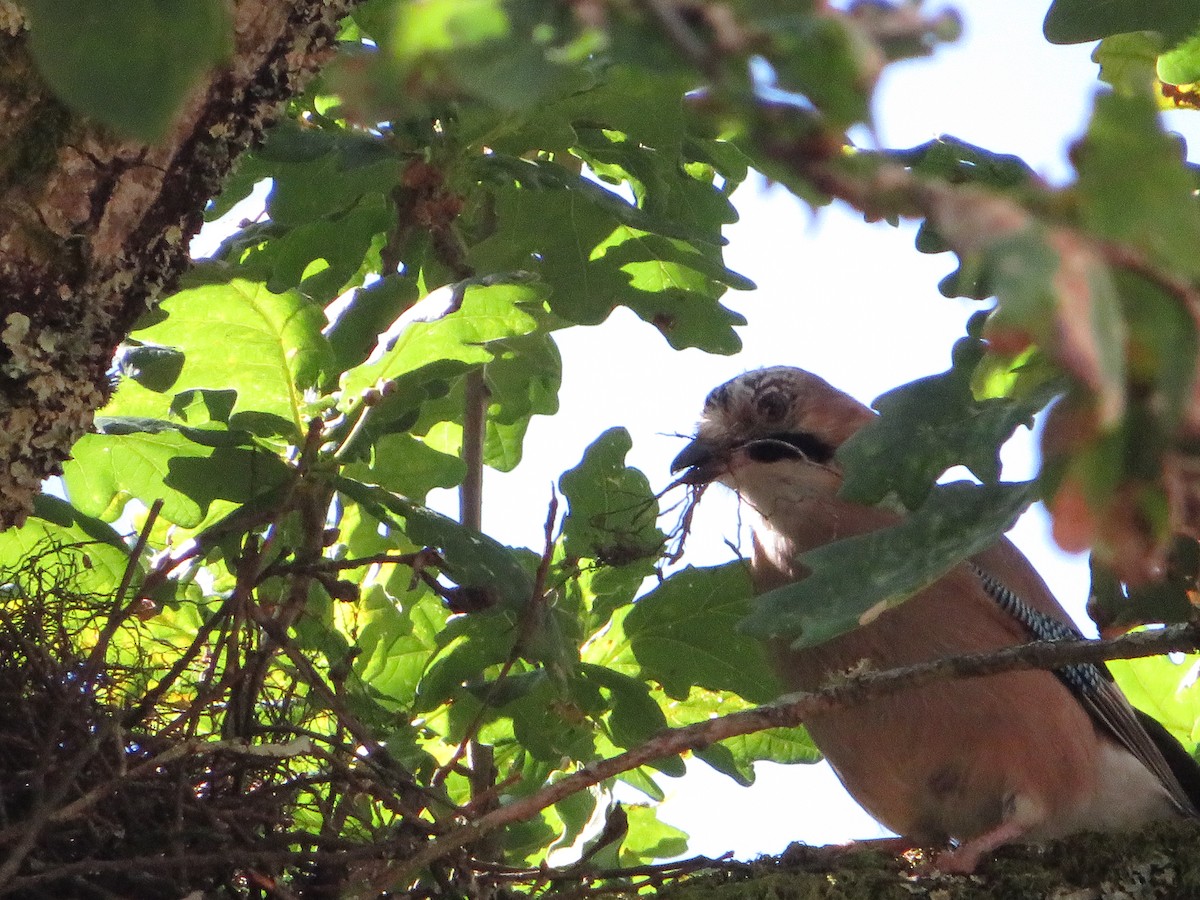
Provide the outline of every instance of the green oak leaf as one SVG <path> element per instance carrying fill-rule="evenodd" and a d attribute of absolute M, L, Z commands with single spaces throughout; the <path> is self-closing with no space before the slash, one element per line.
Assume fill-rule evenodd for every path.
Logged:
<path fill-rule="evenodd" d="M 1111 660 L 1106 664 L 1122 690 L 1134 706 L 1147 713 L 1165 726 L 1170 733 L 1180 741 L 1189 753 L 1194 753 L 1200 741 L 1200 691 L 1195 684 L 1196 674 L 1200 667 L 1200 656 L 1193 654 L 1180 656 L 1158 656 L 1124 660 Z"/>
<path fill-rule="evenodd" d="M 1158 58 L 1156 67 L 1159 78 L 1164 82 L 1175 85 L 1191 84 L 1200 81 L 1200 32 L 1194 31 L 1186 39 Z"/>
<path fill-rule="evenodd" d="M 570 556 L 594 559 L 610 565 L 622 565 L 657 555 L 664 545 L 665 537 L 656 524 L 659 512 L 656 498 L 644 473 L 626 466 L 625 457 L 633 445 L 627 430 L 617 427 L 604 432 L 587 449 L 579 465 L 561 475 L 559 485 L 570 506 L 562 526 L 565 551 Z"/>
<path fill-rule="evenodd" d="M 305 296 L 321 303 L 328 303 L 340 294 L 359 274 L 369 250 L 379 234 L 394 227 L 395 209 L 381 193 L 373 192 L 362 197 L 351 209 L 298 225 L 255 245 L 236 260 L 249 271 L 264 273 L 267 286 L 271 291 L 282 292 L 298 287 Z"/>
<path fill-rule="evenodd" d="M 643 864 L 663 859 L 680 856 L 686 853 L 688 846 L 688 834 L 658 819 L 654 809 L 648 806 L 630 804 L 625 806 L 625 812 L 628 819 L 628 831 L 620 845 L 619 864 L 627 866 Z"/>
<path fill-rule="evenodd" d="M 163 519 L 185 527 L 195 527 L 204 520 L 213 501 L 220 500 L 241 503 L 278 487 L 292 470 L 275 454 L 236 446 L 211 446 L 196 442 L 177 429 L 168 428 L 157 432 L 145 430 L 110 435 L 102 434 L 85 435 L 72 449 L 73 458 L 64 467 L 64 481 L 71 500 L 83 513 L 110 521 L 120 516 L 128 499 L 137 499 L 148 507 L 161 498 Z"/>
<path fill-rule="evenodd" d="M 558 395 L 562 374 L 562 361 L 557 345 L 550 334 L 540 330 L 510 338 L 501 338 L 488 344 L 488 350 L 496 355 L 483 368 L 483 379 L 488 393 L 483 452 L 484 463 L 498 471 L 511 472 L 521 461 L 525 434 L 533 415 L 551 415 L 558 411 Z M 466 377 L 458 376 L 449 381 L 448 390 L 440 396 L 420 399 L 419 416 L 411 408 L 411 398 L 395 395 L 395 405 L 388 397 L 373 411 L 372 424 L 365 430 L 374 434 L 378 423 L 390 428 L 392 422 L 402 424 L 431 441 L 435 435 L 440 450 L 457 452 L 461 447 L 462 428 L 460 422 L 465 401 Z"/>
<path fill-rule="evenodd" d="M 377 484 L 390 491 L 421 501 L 432 488 L 453 488 L 462 482 L 466 468 L 461 458 L 440 452 L 413 436 L 401 431 L 381 436 L 372 444 L 370 461 L 354 461 L 342 467 L 343 474 L 363 482 Z"/>
<path fill-rule="evenodd" d="M 226 390 L 188 389 L 177 394 L 171 400 L 170 411 L 172 418 L 187 425 L 198 426 L 209 424 L 228 424 L 237 399 L 236 391 Z"/>
<path fill-rule="evenodd" d="M 977 336 L 985 316 L 974 318 L 970 335 L 955 344 L 952 367 L 942 374 L 922 378 L 884 394 L 873 402 L 881 416 L 853 435 L 837 452 L 847 472 L 841 495 L 864 504 L 875 504 L 894 493 L 909 510 L 919 508 L 945 470 L 961 463 L 983 482 L 997 482 L 1001 473 L 999 449 L 1021 424 L 1031 428 L 1033 415 L 1047 405 L 1058 392 L 1057 382 L 1047 380 L 1019 397 L 976 399 L 972 384 L 977 365 L 983 359 L 986 346 Z M 897 454 L 896 447 L 905 447 L 905 453 Z"/>
<path fill-rule="evenodd" d="M 502 665 L 509 657 L 515 636 L 513 628 L 515 623 L 510 613 L 503 611 L 499 613 L 460 616 L 450 619 L 438 633 L 436 651 L 429 656 L 416 688 L 414 709 L 423 712 L 430 711 L 447 702 L 461 697 L 472 702 L 463 704 L 458 718 L 449 723 L 450 735 L 469 726 L 471 716 L 479 707 L 474 695 L 462 687 L 468 682 L 479 679 L 489 667 Z M 535 685 L 531 683 L 512 692 L 514 701 L 532 690 Z"/>
<path fill-rule="evenodd" d="M 272 129 L 265 143 L 239 164 L 238 176 L 247 180 L 272 179 L 266 205 L 271 224 L 287 229 L 324 220 L 334 221 L 360 203 L 365 195 L 387 195 L 395 185 L 402 165 L 389 144 L 362 133 L 329 125 L 321 129 L 304 128 L 288 120 Z"/>
<path fill-rule="evenodd" d="M 613 668 L 622 673 L 659 682 L 670 698 L 685 699 L 693 685 L 719 691 L 731 691 L 753 702 L 765 702 L 779 695 L 779 684 L 768 665 L 762 643 L 736 631 L 737 622 L 750 610 L 751 588 L 746 567 L 739 562 L 711 568 L 684 568 L 633 604 L 616 610 L 607 629 L 585 647 L 584 661 Z"/>
<path fill-rule="evenodd" d="M 495 354 L 489 347 L 490 343 L 530 333 L 538 327 L 537 315 L 546 295 L 545 285 L 514 277 L 510 280 L 478 280 L 445 286 L 421 301 L 429 304 L 428 312 L 417 306 L 395 323 L 391 340 L 378 357 L 348 371 L 342 376 L 343 404 L 353 404 L 367 388 L 391 381 L 400 395 L 411 392 L 426 381 L 460 374 L 491 360 Z"/>
<path fill-rule="evenodd" d="M 163 136 L 192 89 L 209 69 L 232 51 L 232 22 L 227 5 L 219 0 L 113 0 L 104 4 L 85 0 L 22 0 L 30 23 L 29 50 L 50 87 L 75 109 L 137 139 L 152 143 Z"/>
<path fill-rule="evenodd" d="M 694 755 L 716 770 L 745 787 L 755 782 L 754 762 L 766 761 L 782 764 L 816 763 L 823 757 L 804 728 L 798 726 L 768 729 L 725 739 L 715 744 L 693 750 Z M 694 688 L 686 699 L 672 701 L 668 706 L 670 725 L 677 727 L 705 721 L 719 715 L 726 715 L 748 709 L 752 704 L 726 693 Z"/>
<path fill-rule="evenodd" d="M 167 391 L 177 380 L 181 372 L 186 355 L 176 348 L 137 343 L 139 344 L 123 344 L 119 349 L 114 362 L 121 375 L 134 381 L 149 390 L 161 393 Z"/>
<path fill-rule="evenodd" d="M 1100 66 L 1099 79 L 1110 85 L 1120 93 L 1128 95 L 1145 94 L 1149 93 L 1155 80 L 1158 57 L 1162 47 L 1162 37 L 1152 32 L 1139 31 L 1112 35 L 1103 39 L 1092 53 L 1092 61 Z"/>
<path fill-rule="evenodd" d="M 322 331 L 326 321 L 322 310 L 294 291 L 276 295 L 262 284 L 237 277 L 224 277 L 220 269 L 212 266 L 197 273 L 190 286 L 168 298 L 146 326 L 135 332 L 139 340 L 180 350 L 186 357 L 177 377 L 165 392 L 155 393 L 125 382 L 107 411 L 114 415 L 142 415 L 166 419 L 170 413 L 174 394 L 192 389 L 236 391 L 237 401 L 229 417 L 230 424 L 260 434 L 283 434 L 296 443 L 307 428 L 309 405 L 305 392 L 316 387 L 332 366 L 332 355 Z"/>
<path fill-rule="evenodd" d="M 377 583 L 365 589 L 354 616 L 357 654 L 353 663 L 355 672 L 377 697 L 398 712 L 412 705 L 415 700 L 419 681 L 426 667 L 437 651 L 437 636 L 444 627 L 449 614 L 437 597 L 427 590 L 414 598 L 410 594 L 402 608 Z"/>
<path fill-rule="evenodd" d="M 1194 251 L 1200 239 L 1200 204 L 1195 196 L 1195 177 L 1188 171 L 1183 148 L 1177 138 L 1163 131 L 1154 100 L 1146 95 L 1102 94 L 1096 98 L 1094 113 L 1084 142 L 1077 155 L 1079 205 L 1084 223 L 1096 235 L 1144 250 L 1170 269 L 1195 278 L 1200 276 L 1200 263 Z"/>
<path fill-rule="evenodd" d="M 327 335 L 334 354 L 336 372 L 343 372 L 363 363 L 368 357 L 378 338 L 401 314 L 418 300 L 419 294 L 415 279 L 398 275 L 390 275 L 370 285 L 356 290 L 349 304 L 328 327 Z"/>
<path fill-rule="evenodd" d="M 910 149 L 883 151 L 883 157 L 899 162 L 919 174 L 959 183 L 972 182 L 1003 190 L 1027 186 L 1037 181 L 1037 173 L 1018 156 L 991 151 L 964 141 L 951 135 L 944 135 Z M 922 252 L 939 252 L 931 249 Z"/>
<path fill-rule="evenodd" d="M 619 305 L 626 305 L 657 327 L 674 347 L 693 346 L 719 353 L 735 353 L 741 344 L 731 327 L 744 324 L 744 319 L 717 302 L 728 286 L 746 290 L 753 284 L 724 267 L 716 256 L 717 247 L 704 254 L 690 243 L 628 228 L 581 190 L 496 190 L 497 232 L 471 249 L 471 261 L 482 271 L 524 268 L 537 273 L 552 290 L 548 303 L 555 314 L 577 324 L 599 324 Z M 572 222 L 569 230 L 559 226 L 564 221 Z"/>
<path fill-rule="evenodd" d="M 1046 16 L 1043 28 L 1047 41 L 1060 44 L 1088 42 L 1125 32 L 1159 31 L 1172 43 L 1182 40 L 1194 31 L 1200 19 L 1200 0 L 1054 0 Z"/>
<path fill-rule="evenodd" d="M 754 782 L 754 762 L 767 761 L 779 764 L 806 764 L 820 761 L 823 757 L 803 727 L 768 729 L 750 734 L 731 737 L 711 746 L 694 751 L 696 756 L 715 769 L 743 785 L 748 786 Z"/>
<path fill-rule="evenodd" d="M 611 738 L 616 746 L 628 749 L 642 744 L 655 734 L 667 727 L 667 719 L 661 708 L 652 695 L 649 685 L 643 680 L 631 677 L 607 667 L 584 663 L 581 670 L 583 675 L 597 684 L 602 692 L 607 695 L 611 708 L 608 718 Z M 666 767 L 673 774 L 683 775 L 682 761 L 677 757 L 659 761 L 668 763 Z"/>
<path fill-rule="evenodd" d="M 363 510 L 384 524 L 399 529 L 414 545 L 435 548 L 448 564 L 447 573 L 460 587 L 481 590 L 491 603 L 505 609 L 519 608 L 529 601 L 533 591 L 533 579 L 520 554 L 491 538 L 452 519 L 375 485 L 365 484 L 349 477 L 338 476 L 334 485 L 346 496 L 362 505 Z"/>
<path fill-rule="evenodd" d="M 819 16 L 806 12 L 790 15 L 774 13 L 767 17 L 773 46 L 770 58 L 781 90 L 807 98 L 837 127 L 845 127 L 858 122 L 870 122 L 870 100 L 878 63 L 872 54 L 879 52 L 850 23 L 847 17 Z"/>
<path fill-rule="evenodd" d="M 753 610 L 739 625 L 745 633 L 762 639 L 788 637 L 795 649 L 816 645 L 848 631 L 887 607 L 894 606 L 931 584 L 964 559 L 987 548 L 1015 523 L 1020 514 L 1037 498 L 1035 482 L 976 485 L 965 481 L 938 485 L 922 507 L 893 526 L 835 542 L 801 554 L 800 559 L 812 572 L 803 580 L 762 594 L 753 601 Z"/>
<path fill-rule="evenodd" d="M 111 596 L 121 582 L 130 561 L 128 547 L 120 534 L 105 522 L 88 515 L 64 499 L 43 493 L 35 499 L 33 513 L 22 526 L 4 530 L 0 535 L 0 571 L 4 580 L 20 579 L 19 571 L 32 564 L 68 581 L 74 590 L 102 597 Z"/>

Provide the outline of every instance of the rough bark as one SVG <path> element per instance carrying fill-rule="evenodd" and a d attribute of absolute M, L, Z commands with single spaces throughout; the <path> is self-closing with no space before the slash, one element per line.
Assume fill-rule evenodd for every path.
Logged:
<path fill-rule="evenodd" d="M 188 264 L 188 240 L 200 228 L 205 203 L 215 195 L 237 157 L 261 135 L 283 105 L 331 55 L 337 22 L 357 0 L 235 0 L 235 52 L 228 62 L 198 84 L 167 138 L 153 147 L 125 140 L 69 111 L 46 88 L 27 53 L 23 21 L 10 4 L 0 2 L 0 147 L 0 529 L 23 522 L 44 478 L 58 473 L 74 442 L 91 427 L 94 414 L 110 394 L 109 372 L 115 348 L 142 314 L 173 286 Z"/>

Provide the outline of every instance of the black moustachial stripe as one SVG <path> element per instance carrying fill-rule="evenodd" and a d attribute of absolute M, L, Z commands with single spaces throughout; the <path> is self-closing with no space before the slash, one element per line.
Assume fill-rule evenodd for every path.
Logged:
<path fill-rule="evenodd" d="M 748 456 L 755 461 L 767 463 L 787 459 L 794 459 L 798 454 L 816 463 L 829 463 L 832 459 L 837 449 L 808 432 L 780 432 L 767 435 L 748 444 L 746 448 Z"/>

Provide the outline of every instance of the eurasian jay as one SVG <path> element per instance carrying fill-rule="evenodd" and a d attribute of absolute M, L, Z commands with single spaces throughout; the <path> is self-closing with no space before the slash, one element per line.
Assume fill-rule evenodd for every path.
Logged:
<path fill-rule="evenodd" d="M 1086 830 L 1124 830 L 1152 820 L 1199 815 L 1200 767 L 1158 722 L 1133 709 L 1103 667 L 1079 666 L 1057 672 L 1028 671 L 934 683 L 810 718 L 806 728 L 852 796 L 884 825 L 919 847 L 953 842 L 957 848 L 936 858 L 942 871 L 972 872 L 982 857 L 1005 843 L 1039 842 Z M 835 453 L 841 444 L 876 415 L 868 408 L 809 372 L 787 366 L 750 371 L 711 391 L 693 441 L 673 460 L 672 471 L 686 470 L 681 480 L 695 485 L 718 481 L 737 493 L 750 515 L 753 535 L 751 573 L 759 594 L 806 576 L 797 554 L 838 539 L 883 528 L 898 522 L 899 513 L 839 498 L 842 475 Z M 771 648 L 776 668 L 789 691 L 809 690 L 863 662 L 880 671 L 956 654 L 988 651 L 1036 639 L 1080 634 L 1026 558 L 1004 538 L 905 602 L 853 631 L 811 649 L 793 652 L 783 640 Z"/>

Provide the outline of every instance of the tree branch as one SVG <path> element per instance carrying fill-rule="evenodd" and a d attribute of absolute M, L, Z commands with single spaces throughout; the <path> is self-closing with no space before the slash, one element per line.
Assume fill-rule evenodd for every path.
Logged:
<path fill-rule="evenodd" d="M 721 740 L 773 728 L 798 726 L 810 717 L 946 679 L 987 676 L 1023 669 L 1056 669 L 1064 666 L 1192 651 L 1200 647 L 1200 623 L 1129 634 L 1110 640 L 1039 641 L 1015 646 L 989 653 L 960 655 L 891 670 L 861 672 L 839 679 L 819 690 L 788 695 L 772 703 L 687 726 L 663 730 L 643 744 L 624 753 L 588 765 L 533 794 L 519 798 L 435 839 L 412 857 L 374 879 L 367 890 L 353 896 L 365 899 L 387 890 L 395 890 L 414 873 L 459 848 L 504 825 L 531 818 L 541 810 L 577 792 L 655 760 L 710 745 Z"/>

